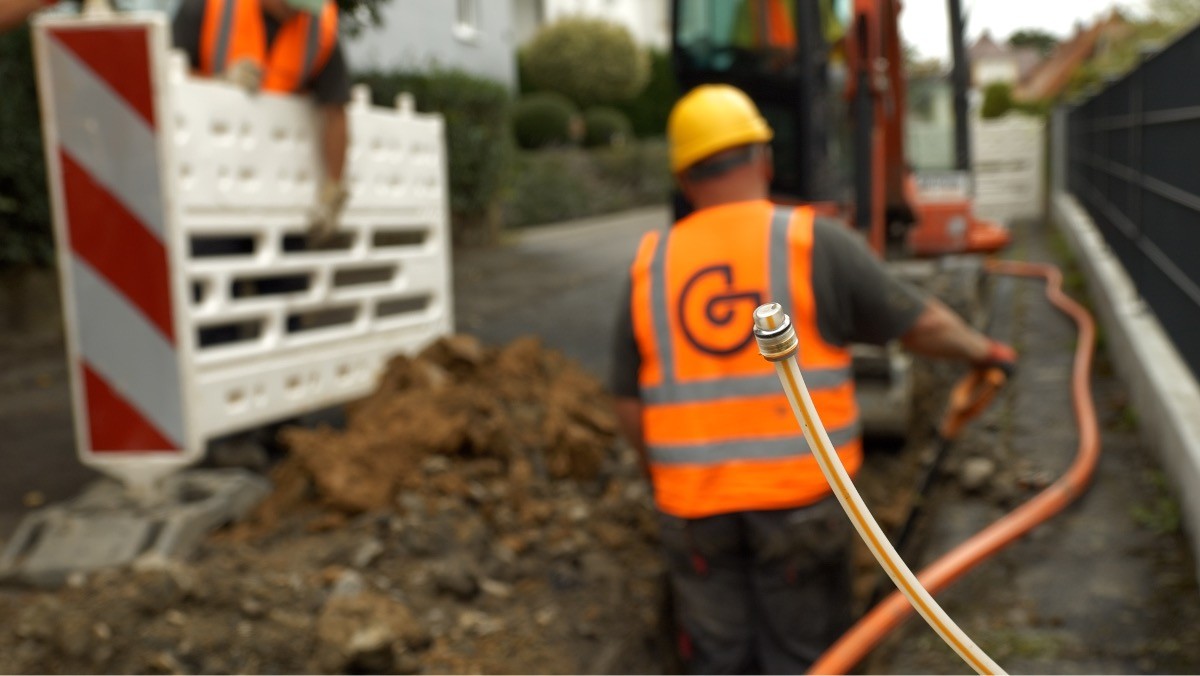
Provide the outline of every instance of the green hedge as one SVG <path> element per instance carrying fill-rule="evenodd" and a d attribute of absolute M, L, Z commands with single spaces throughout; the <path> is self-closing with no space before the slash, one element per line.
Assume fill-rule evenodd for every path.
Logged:
<path fill-rule="evenodd" d="M 0 269 L 30 264 L 42 266 L 51 263 L 53 248 L 42 142 L 29 32 L 25 27 L 0 36 Z"/>
<path fill-rule="evenodd" d="M 408 92 L 414 96 L 418 110 L 443 114 L 446 123 L 451 212 L 455 243 L 470 245 L 486 245 L 498 241 L 501 228 L 501 201 L 512 165 L 513 151 L 509 120 L 511 98 L 503 85 L 455 69 L 425 73 L 381 72 L 362 73 L 355 79 L 370 86 L 376 105 L 391 106 L 399 93 Z"/>
<path fill-rule="evenodd" d="M 645 50 L 637 44 L 629 30 L 619 23 L 597 18 L 573 16 L 560 19 L 539 29 L 518 55 L 522 76 L 536 89 L 563 94 L 582 107 L 628 100 L 642 91 L 648 81 L 650 63 Z"/>
<path fill-rule="evenodd" d="M 585 128 L 584 143 L 585 147 L 602 147 L 622 145 L 628 141 L 632 135 L 630 122 L 627 116 L 615 108 L 599 106 L 591 108 L 584 112 L 583 120 Z"/>
<path fill-rule="evenodd" d="M 504 202 L 505 225 L 510 228 L 551 223 L 615 212 L 641 206 L 664 204 L 668 201 L 672 184 L 665 144 L 661 141 L 648 141 L 607 148 L 561 148 L 519 153 L 513 188 Z"/>
<path fill-rule="evenodd" d="M 650 50 L 650 80 L 641 93 L 632 99 L 613 105 L 627 115 L 632 125 L 634 134 L 640 138 L 664 137 L 668 117 L 671 109 L 681 95 L 676 81 L 669 54 L 664 51 Z"/>
<path fill-rule="evenodd" d="M 563 95 L 550 92 L 539 92 L 522 96 L 515 104 L 512 115 L 514 136 L 519 148 L 528 150 L 572 144 L 577 141 L 575 129 L 582 123 L 578 111 L 572 102 Z"/>

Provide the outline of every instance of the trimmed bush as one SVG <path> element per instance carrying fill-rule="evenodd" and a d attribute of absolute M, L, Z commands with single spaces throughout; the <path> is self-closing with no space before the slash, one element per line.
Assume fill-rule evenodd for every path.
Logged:
<path fill-rule="evenodd" d="M 649 59 L 646 51 L 637 45 L 629 31 L 623 25 L 599 19 L 572 16 L 543 27 L 520 54 L 521 72 L 532 89 L 556 92 L 566 96 L 582 107 L 628 100 L 640 93 L 647 83 L 649 75 Z"/>
<path fill-rule="evenodd" d="M 571 144 L 579 140 L 578 128 L 582 124 L 577 110 L 570 100 L 559 94 L 548 92 L 541 92 L 527 95 L 521 98 L 514 107 L 513 116 L 513 130 L 518 146 L 524 149 L 534 149 Z"/>
<path fill-rule="evenodd" d="M 643 206 L 667 204 L 673 184 L 668 165 L 666 145 L 660 141 L 649 141 L 616 147 L 589 149 L 567 147 L 519 153 L 513 189 L 504 202 L 505 225 L 510 228 L 544 224 L 611 213 Z"/>
<path fill-rule="evenodd" d="M 602 147 L 623 145 L 632 137 L 632 129 L 629 119 L 619 110 L 608 107 L 595 107 L 586 110 L 583 117 L 585 128 L 584 143 L 585 147 Z"/>
<path fill-rule="evenodd" d="M 29 30 L 23 27 L 0 36 L 0 90 L 3 94 L 3 101 L 0 105 L 0 269 L 29 265 L 44 266 L 51 264 L 53 249 L 39 113 L 31 50 Z"/>
<path fill-rule="evenodd" d="M 680 97 L 680 92 L 674 73 L 669 53 L 653 49 L 650 53 L 650 77 L 647 86 L 633 99 L 615 104 L 630 120 L 634 134 L 640 138 L 660 137 L 665 135 L 666 125 L 671 108 Z"/>
<path fill-rule="evenodd" d="M 1011 88 L 1009 84 L 996 82 L 986 86 L 984 90 L 984 98 L 980 114 L 983 119 L 991 119 L 1001 117 L 1007 113 L 1013 106 Z"/>
<path fill-rule="evenodd" d="M 392 106 L 398 93 L 407 92 L 413 94 L 419 111 L 440 113 L 445 117 L 449 173 L 451 215 L 455 243 L 469 245 L 485 245 L 497 242 L 501 228 L 500 206 L 512 166 L 513 154 L 509 121 L 511 102 L 507 89 L 502 85 L 455 69 L 425 73 L 381 72 L 360 74 L 357 80 L 371 86 L 375 105 Z"/>

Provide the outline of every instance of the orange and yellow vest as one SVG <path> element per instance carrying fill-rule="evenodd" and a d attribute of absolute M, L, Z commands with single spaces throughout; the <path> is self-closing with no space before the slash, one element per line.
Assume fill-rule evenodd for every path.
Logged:
<path fill-rule="evenodd" d="M 319 17 L 301 11 L 281 26 L 268 51 L 265 22 L 259 0 L 207 0 L 200 42 L 200 64 L 202 73 L 209 76 L 219 75 L 238 60 L 249 60 L 259 65 L 263 72 L 262 88 L 266 91 L 288 93 L 299 91 L 310 77 L 321 70 L 328 60 L 336 43 L 338 20 L 338 11 L 334 2 L 326 0 Z"/>
<path fill-rule="evenodd" d="M 790 315 L 797 332 L 799 365 L 818 412 L 845 467 L 853 475 L 862 463 L 859 421 L 849 349 L 825 342 L 818 330 L 811 277 L 813 209 L 776 206 L 765 200 L 724 205 L 695 212 L 664 233 L 650 232 L 642 239 L 632 270 L 632 318 L 641 361 L 639 377 L 643 430 L 657 506 L 665 513 L 688 519 L 740 511 L 794 508 L 819 501 L 831 493 L 789 405 L 772 363 L 760 356 L 752 332 L 752 311 L 763 302 L 779 302 Z"/>
<path fill-rule="evenodd" d="M 794 0 L 751 0 L 742 4 L 734 28 L 734 45 L 754 48 L 794 49 L 797 44 L 794 19 Z"/>

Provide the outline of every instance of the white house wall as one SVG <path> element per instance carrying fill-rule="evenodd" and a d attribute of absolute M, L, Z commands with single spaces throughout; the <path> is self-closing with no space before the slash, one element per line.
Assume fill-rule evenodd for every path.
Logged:
<path fill-rule="evenodd" d="M 459 25 L 459 2 L 455 0 L 395 0 L 382 5 L 383 26 L 368 29 L 354 38 L 343 38 L 344 49 L 352 70 L 384 69 L 425 70 L 436 67 L 461 69 L 502 83 L 512 88 L 516 81 L 515 47 L 516 38 L 510 1 L 475 0 L 476 30 L 472 31 Z"/>

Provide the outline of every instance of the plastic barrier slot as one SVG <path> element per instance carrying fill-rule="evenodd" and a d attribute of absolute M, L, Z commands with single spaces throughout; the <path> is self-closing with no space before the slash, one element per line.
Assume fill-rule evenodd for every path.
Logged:
<path fill-rule="evenodd" d="M 428 295 L 423 295 L 419 296 L 400 298 L 382 301 L 377 305 L 375 315 L 378 318 L 392 317 L 397 315 L 424 311 L 431 304 L 432 298 Z"/>
<path fill-rule="evenodd" d="M 332 282 L 334 287 L 346 287 L 377 284 L 390 284 L 400 272 L 400 264 L 386 266 L 357 269 L 344 269 L 336 271 Z"/>
<path fill-rule="evenodd" d="M 373 246 L 379 248 L 420 246 L 424 244 L 429 234 L 428 229 L 405 228 L 401 229 L 382 229 L 375 232 L 372 239 Z"/>
<path fill-rule="evenodd" d="M 299 293 L 308 291 L 311 284 L 311 276 L 307 274 L 295 274 L 291 275 L 282 275 L 235 278 L 230 284 L 230 297 L 236 299 L 272 295 Z"/>
<path fill-rule="evenodd" d="M 249 320 L 201 327 L 197 328 L 197 347 L 201 349 L 238 343 L 258 341 L 262 334 L 262 325 L 260 320 Z"/>
<path fill-rule="evenodd" d="M 357 238 L 355 233 L 338 233 L 327 240 L 317 243 L 311 242 L 309 237 L 303 234 L 285 234 L 282 239 L 281 246 L 283 252 L 292 253 L 343 251 L 353 248 Z"/>
<path fill-rule="evenodd" d="M 358 306 L 347 306 L 345 307 L 329 308 L 305 312 L 288 314 L 287 323 L 287 332 L 292 333 L 298 333 L 336 327 L 354 323 L 358 315 Z"/>
<path fill-rule="evenodd" d="M 256 251 L 256 237 L 249 235 L 193 235 L 190 239 L 190 254 L 192 258 L 205 258 L 231 256 L 252 256 Z"/>

